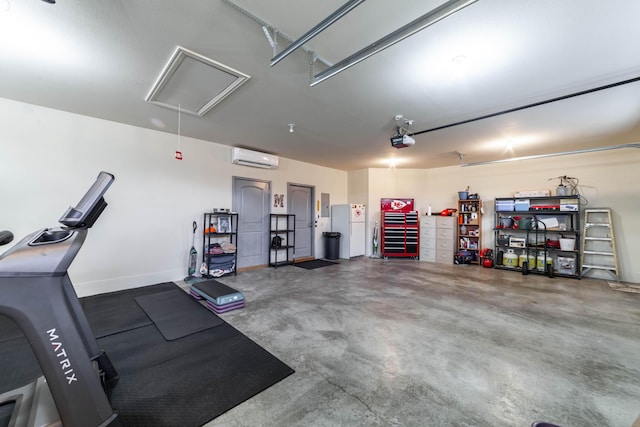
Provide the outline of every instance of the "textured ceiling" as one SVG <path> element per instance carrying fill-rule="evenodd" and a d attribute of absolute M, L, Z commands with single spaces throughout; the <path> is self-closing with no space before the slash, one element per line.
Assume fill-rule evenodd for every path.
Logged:
<path fill-rule="evenodd" d="M 88 2 L 79 0 L 60 0 L 54 5 L 39 1 L 3 0 L 0 6 L 0 97 L 177 134 L 176 112 L 144 101 L 147 94 L 178 45 L 252 76 L 250 80 L 202 117 L 182 116 L 181 134 L 213 142 L 255 149 L 298 160 L 346 170 L 385 166 L 394 157 L 398 167 L 426 168 L 460 164 L 460 152 L 466 163 L 592 148 L 640 141 L 640 81 L 505 114 L 424 133 L 428 130 L 572 94 L 640 76 L 640 62 L 635 41 L 640 40 L 640 2 L 633 0 L 546 0 L 526 1 L 482 0 L 316 86 L 309 87 L 310 55 L 297 51 L 272 68 L 269 64 L 273 51 L 259 23 L 222 1 L 168 0 Z M 367 0 L 304 46 L 331 64 L 337 62 L 443 3 L 431 0 Z M 340 7 L 345 1 L 236 0 L 237 5 L 295 39 Z M 398 150 L 389 146 L 398 114 L 414 121 L 415 146 Z M 295 133 L 289 133 L 288 123 L 295 123 Z M 278 51 L 288 44 L 280 37 Z"/>

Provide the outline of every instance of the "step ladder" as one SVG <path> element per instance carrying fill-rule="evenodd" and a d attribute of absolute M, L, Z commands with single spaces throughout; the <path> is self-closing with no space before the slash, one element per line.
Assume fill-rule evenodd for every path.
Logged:
<path fill-rule="evenodd" d="M 598 270 L 605 271 L 615 276 L 616 282 L 620 282 L 619 271 L 614 234 L 611 211 L 611 208 L 593 208 L 584 210 L 584 227 L 582 241 L 582 252 L 581 263 L 583 276 L 593 270 Z"/>

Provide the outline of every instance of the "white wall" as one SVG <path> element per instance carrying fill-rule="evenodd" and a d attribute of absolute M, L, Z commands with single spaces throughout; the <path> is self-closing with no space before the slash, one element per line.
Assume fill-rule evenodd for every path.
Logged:
<path fill-rule="evenodd" d="M 117 178 L 105 197 L 109 205 L 89 234 L 84 246 L 69 271 L 79 296 L 181 279 L 187 274 L 187 254 L 192 242 L 192 220 L 198 221 L 200 236 L 203 213 L 215 207 L 232 207 L 232 176 L 271 180 L 273 193 L 286 193 L 287 183 L 291 182 L 314 186 L 318 199 L 321 192 L 330 193 L 333 203 L 347 203 L 347 172 L 281 158 L 279 170 L 263 170 L 230 164 L 230 147 L 205 141 L 182 137 L 181 144 L 184 160 L 178 162 L 174 157 L 178 139 L 176 135 L 116 123 L 12 101 L 0 99 L 1 150 L 0 155 L 0 229 L 12 230 L 17 239 L 40 228 L 58 226 L 57 220 L 68 206 L 77 202 L 101 170 L 113 173 Z M 323 246 L 321 232 L 316 230 L 316 252 L 320 258 Z M 201 255 L 201 239 L 196 239 L 196 247 Z"/>
<path fill-rule="evenodd" d="M 431 203 L 432 194 L 426 191 L 427 177 L 428 170 L 387 168 L 385 169 L 369 169 L 369 180 L 370 190 L 367 204 L 370 207 L 367 212 L 369 226 L 367 232 L 367 255 L 372 254 L 372 242 L 373 230 L 377 223 L 378 232 L 380 236 L 381 217 L 380 200 L 383 198 L 413 198 L 415 203 L 415 207 L 421 214 L 426 213 L 428 203 Z M 378 255 L 380 255 L 382 242 L 379 242 Z"/>
<path fill-rule="evenodd" d="M 415 199 L 417 208 L 424 214 L 430 203 L 434 213 L 457 204 L 457 192 L 469 185 L 471 192 L 479 193 L 485 204 L 483 247 L 493 246 L 493 198 L 509 197 L 517 190 L 555 188 L 557 181 L 547 180 L 564 174 L 580 178 L 582 193 L 593 207 L 605 206 L 613 208 L 622 280 L 640 283 L 640 268 L 635 261 L 640 255 L 640 190 L 635 182 L 640 164 L 640 150 L 628 149 L 464 168 L 457 166 L 430 170 L 402 169 L 371 169 L 349 173 L 282 158 L 280 169 L 272 171 L 244 167 L 230 164 L 230 147 L 189 138 L 182 137 L 183 162 L 174 160 L 178 136 L 160 132 L 0 99 L 0 229 L 9 229 L 19 238 L 37 229 L 57 225 L 57 220 L 68 206 L 77 202 L 102 169 L 114 173 L 116 180 L 106 197 L 109 205 L 90 233 L 70 272 L 79 294 L 84 295 L 180 279 L 186 275 L 188 250 L 191 245 L 191 222 L 196 219 L 200 228 L 202 213 L 216 207 L 231 207 L 233 175 L 272 181 L 272 192 L 285 194 L 288 182 L 314 186 L 316 199 L 329 192 L 332 204 L 363 202 L 368 205 L 367 256 L 371 254 L 371 236 L 373 225 L 380 217 L 380 197 L 407 197 Z M 323 257 L 322 231 L 328 228 L 322 220 L 315 233 L 315 256 Z"/>
<path fill-rule="evenodd" d="M 479 194 L 484 203 L 483 232 L 482 247 L 493 247 L 493 202 L 496 197 L 513 197 L 513 191 L 546 189 L 554 191 L 559 181 L 548 179 L 564 175 L 580 178 L 580 194 L 588 200 L 588 207 L 608 207 L 612 208 L 618 258 L 622 281 L 640 283 L 640 265 L 637 261 L 640 250 L 640 189 L 636 182 L 640 165 L 640 149 L 624 149 L 572 155 L 463 168 L 459 166 L 426 170 L 388 169 L 370 169 L 369 221 L 372 225 L 380 216 L 379 204 L 382 197 L 405 197 L 414 198 L 418 210 L 424 214 L 430 204 L 435 215 L 445 208 L 457 207 L 458 192 L 470 185 L 470 192 Z M 606 275 L 594 275 L 598 277 L 610 278 Z"/>
<path fill-rule="evenodd" d="M 369 174 L 368 169 L 360 169 L 362 170 L 350 171 L 348 174 L 348 203 L 353 204 L 368 204 L 369 187 Z"/>

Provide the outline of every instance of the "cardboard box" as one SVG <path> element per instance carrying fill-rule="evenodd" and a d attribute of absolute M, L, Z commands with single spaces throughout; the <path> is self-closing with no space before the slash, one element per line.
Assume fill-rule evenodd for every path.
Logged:
<path fill-rule="evenodd" d="M 578 211 L 579 209 L 579 200 L 577 199 L 561 199 L 560 202 L 560 211 Z"/>
<path fill-rule="evenodd" d="M 556 269 L 559 274 L 575 275 L 576 259 L 572 257 L 557 257 L 556 264 Z"/>
<path fill-rule="evenodd" d="M 524 248 L 526 244 L 526 239 L 524 238 L 518 238 L 510 237 L 509 240 L 509 246 L 512 247 Z"/>
<path fill-rule="evenodd" d="M 576 198 L 572 198 L 570 199 L 561 199 L 560 202 L 561 206 L 563 204 L 578 204 L 579 202 L 580 201 Z"/>
<path fill-rule="evenodd" d="M 514 197 L 516 198 L 535 197 L 549 197 L 551 194 L 550 190 L 527 190 L 525 191 L 518 191 L 514 193 Z"/>
<path fill-rule="evenodd" d="M 579 210 L 579 206 L 576 204 L 577 205 L 568 204 L 562 205 L 561 203 L 560 207 L 560 211 L 574 211 L 574 212 Z"/>

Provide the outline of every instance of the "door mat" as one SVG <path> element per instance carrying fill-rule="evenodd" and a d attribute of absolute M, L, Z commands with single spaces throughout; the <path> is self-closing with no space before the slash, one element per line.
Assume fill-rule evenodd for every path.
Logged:
<path fill-rule="evenodd" d="M 613 282 L 609 281 L 608 283 L 610 287 L 614 290 L 619 291 L 633 293 L 640 293 L 640 285 L 635 284 L 627 284 L 620 282 L 621 283 Z"/>
<path fill-rule="evenodd" d="M 308 269 L 314 269 L 332 265 L 338 264 L 337 262 L 333 262 L 320 259 L 316 259 L 316 260 L 307 261 L 296 263 L 294 265 L 301 268 Z"/>

